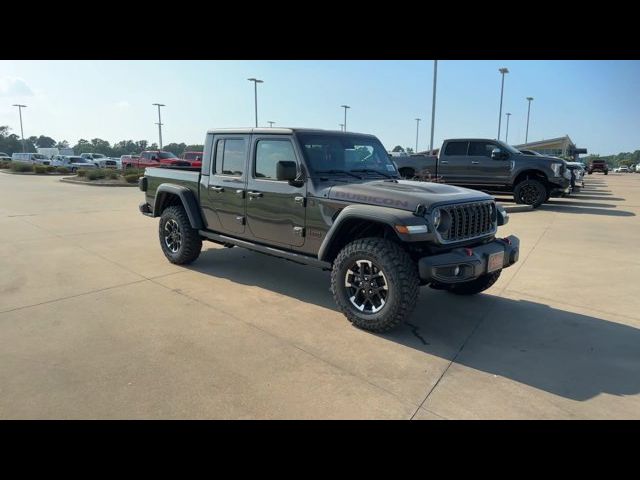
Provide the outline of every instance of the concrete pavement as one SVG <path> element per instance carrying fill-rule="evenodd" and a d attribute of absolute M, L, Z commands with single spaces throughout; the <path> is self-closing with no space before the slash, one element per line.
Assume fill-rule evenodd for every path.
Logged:
<path fill-rule="evenodd" d="M 573 198 L 555 200 L 535 211 L 503 199 L 512 219 L 500 234 L 518 234 L 523 245 L 519 264 L 504 271 L 498 283 L 484 294 L 465 299 L 423 287 L 417 310 L 402 328 L 384 336 L 354 329 L 334 307 L 328 273 L 240 249 L 223 249 L 206 242 L 201 257 L 188 268 L 168 264 L 158 245 L 157 222 L 136 212 L 143 195 L 136 189 L 114 189 L 65 184 L 54 178 L 0 174 L 0 319 L 0 418 L 387 418 L 410 419 L 473 418 L 640 418 L 640 298 L 637 293 L 640 276 L 640 174 L 591 175 L 585 189 Z"/>

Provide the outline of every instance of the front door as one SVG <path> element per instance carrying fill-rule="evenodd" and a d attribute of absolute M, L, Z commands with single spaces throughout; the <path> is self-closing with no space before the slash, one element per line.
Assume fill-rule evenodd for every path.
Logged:
<path fill-rule="evenodd" d="M 215 213 L 222 232 L 241 234 L 245 232 L 245 193 L 247 158 L 250 135 L 229 135 L 216 137 L 215 154 L 207 188 L 208 206 L 207 221 L 208 225 L 216 225 L 218 222 L 209 217 Z"/>
<path fill-rule="evenodd" d="M 250 169 L 247 186 L 246 212 L 248 232 L 255 240 L 279 244 L 283 246 L 300 246 L 304 244 L 305 229 L 306 185 L 298 186 L 291 185 L 288 181 L 278 181 L 276 177 L 277 165 L 279 161 L 295 162 L 300 172 L 300 159 L 290 136 L 262 135 L 254 135 L 252 139 Z"/>
<path fill-rule="evenodd" d="M 468 182 L 475 185 L 504 185 L 508 183 L 511 161 L 508 159 L 491 159 L 491 153 L 493 149 L 498 148 L 504 151 L 504 147 L 494 142 L 486 141 L 471 141 L 469 147 L 469 153 L 470 165 L 468 175 Z"/>

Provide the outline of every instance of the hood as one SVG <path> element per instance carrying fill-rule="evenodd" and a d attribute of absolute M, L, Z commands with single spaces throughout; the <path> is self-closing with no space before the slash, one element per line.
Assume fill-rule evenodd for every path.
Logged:
<path fill-rule="evenodd" d="M 354 183 L 342 185 L 335 185 L 331 187 L 327 197 L 331 199 L 356 203 L 385 206 L 414 212 L 418 204 L 422 204 L 428 209 L 433 205 L 438 204 L 457 203 L 475 201 L 493 200 L 491 196 L 485 193 L 456 186 L 427 182 L 421 182 L 408 180 L 388 181 L 381 180 L 362 183 Z"/>

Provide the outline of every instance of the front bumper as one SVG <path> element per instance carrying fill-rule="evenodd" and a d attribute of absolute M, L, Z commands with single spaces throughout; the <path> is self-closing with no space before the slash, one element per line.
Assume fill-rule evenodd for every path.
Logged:
<path fill-rule="evenodd" d="M 513 235 L 502 239 L 498 239 L 486 244 L 470 248 L 457 248 L 448 253 L 421 258 L 418 263 L 420 277 L 422 281 L 449 284 L 471 281 L 487 273 L 489 257 L 500 252 L 504 252 L 502 268 L 507 268 L 518 261 L 519 253 L 519 239 Z"/>

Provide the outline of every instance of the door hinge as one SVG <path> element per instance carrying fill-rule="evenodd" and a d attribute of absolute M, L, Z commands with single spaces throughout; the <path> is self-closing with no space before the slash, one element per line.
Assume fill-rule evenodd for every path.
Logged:
<path fill-rule="evenodd" d="M 305 230 L 304 227 L 301 227 L 297 226 L 293 228 L 294 234 L 295 235 L 297 236 L 304 237 Z"/>

